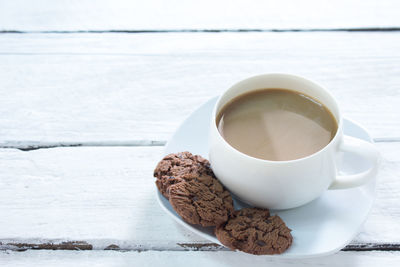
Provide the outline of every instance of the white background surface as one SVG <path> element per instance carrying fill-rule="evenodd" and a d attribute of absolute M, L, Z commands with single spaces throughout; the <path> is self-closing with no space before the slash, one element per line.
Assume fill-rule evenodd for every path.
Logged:
<path fill-rule="evenodd" d="M 400 107 L 400 32 L 384 30 L 400 27 L 398 13 L 400 6 L 397 1 L 208 1 L 196 3 L 184 1 L 38 1 L 0 1 L 0 72 L 0 220 L 0 266 L 62 265 L 127 265 L 144 266 L 148 265 L 239 266 L 249 265 L 300 266 L 397 266 L 400 261 Z M 295 261 L 263 258 L 232 252 L 212 245 L 177 225 L 159 208 L 155 198 L 152 171 L 162 155 L 162 146 L 184 118 L 201 103 L 218 94 L 237 81 L 252 75 L 274 71 L 297 73 L 317 81 L 328 87 L 339 101 L 344 114 L 366 126 L 370 131 L 382 153 L 383 161 L 378 177 L 379 184 L 376 203 L 360 233 L 343 252 L 327 257 Z M 272 29 L 337 29 L 380 28 L 380 31 L 286 32 L 268 32 Z M 173 30 L 177 32 L 147 33 L 108 33 L 109 30 L 135 31 L 146 30 Z M 179 32 L 183 30 L 228 29 L 234 32 Z M 94 249 L 90 251 L 48 250 L 61 247 Z M 42 147 L 57 146 L 57 148 L 22 151 L 16 148 Z M 124 251 L 105 251 L 112 243 Z M 238 32 L 239 29 L 267 30 L 263 32 Z M 102 33 L 79 33 L 79 31 L 106 31 Z M 5 31 L 17 31 L 25 33 L 5 33 Z M 48 248 L 34 251 L 29 248 Z"/>

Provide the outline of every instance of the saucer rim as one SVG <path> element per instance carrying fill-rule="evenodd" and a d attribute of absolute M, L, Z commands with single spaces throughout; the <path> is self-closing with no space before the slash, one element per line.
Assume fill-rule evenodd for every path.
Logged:
<path fill-rule="evenodd" d="M 373 205 L 376 199 L 376 192 L 377 188 L 376 183 L 376 175 L 373 179 L 375 184 L 371 196 L 372 200 L 367 213 L 364 217 L 362 221 L 359 225 L 357 230 L 353 234 L 340 245 L 330 250 L 322 252 L 310 254 L 290 254 L 284 253 L 277 255 L 261 255 L 265 257 L 277 258 L 299 259 L 312 258 L 324 256 L 331 255 L 339 251 L 353 240 L 355 236 L 359 233 L 361 228 L 369 216 Z M 187 223 L 178 215 L 174 213 L 165 206 L 164 202 L 168 200 L 155 188 L 156 195 L 157 201 L 163 210 L 173 218 L 176 222 L 192 232 L 203 238 L 219 245 L 225 247 L 215 236 L 216 235 L 211 236 L 203 231 L 196 229 L 196 225 L 191 225 Z M 171 142 L 174 138 L 175 134 L 180 131 L 183 126 L 187 123 L 198 110 L 202 108 L 211 102 L 215 102 L 218 98 L 218 96 L 215 96 L 204 102 L 192 111 L 181 123 L 171 135 L 164 147 L 163 152 L 163 156 L 169 148 Z M 346 121 L 356 126 L 364 132 L 368 138 L 367 142 L 375 143 L 372 138 L 370 134 L 366 128 L 355 121 L 344 116 L 343 117 L 343 125 Z M 238 250 L 234 250 L 243 254 L 250 255 Z M 345 126 L 342 127 L 345 129 Z"/>

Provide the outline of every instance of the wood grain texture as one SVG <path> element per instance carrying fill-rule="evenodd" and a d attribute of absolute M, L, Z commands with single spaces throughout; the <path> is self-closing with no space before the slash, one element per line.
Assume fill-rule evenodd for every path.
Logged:
<path fill-rule="evenodd" d="M 102 266 L 167 266 L 165 267 L 186 266 L 189 264 L 194 267 L 215 266 L 230 266 L 234 267 L 251 266 L 268 266 L 285 267 L 300 266 L 359 267 L 393 266 L 397 266 L 400 260 L 400 252 L 340 252 L 334 255 L 323 257 L 308 259 L 298 259 L 294 260 L 273 258 L 268 258 L 261 256 L 253 256 L 237 252 L 223 251 L 216 252 L 194 251 L 182 252 L 170 251 L 158 252 L 154 251 L 142 252 L 130 252 L 102 251 L 34 251 L 18 252 L 8 251 L 6 252 L 0 252 L 0 260 L 3 267 L 28 266 Z"/>
<path fill-rule="evenodd" d="M 46 149 L 25 152 L 14 149 L 0 149 L 0 214 L 0 236 L 1 248 L 18 250 L 51 244 L 57 246 L 75 245 L 100 250 L 113 248 L 121 250 L 197 250 L 222 250 L 178 225 L 159 207 L 155 197 L 155 187 L 152 172 L 157 162 L 162 156 L 162 147 L 79 147 Z M 400 143 L 379 143 L 378 147 L 382 152 L 384 159 L 378 176 L 379 182 L 377 199 L 369 217 L 358 236 L 353 240 L 352 245 L 358 247 L 373 245 L 398 244 L 400 239 L 400 208 L 397 203 L 400 193 L 400 159 L 399 155 Z"/>
<path fill-rule="evenodd" d="M 319 82 L 331 90 L 339 102 L 344 114 L 366 126 L 376 138 L 396 139 L 400 138 L 400 49 L 400 33 L 178 33 L 168 34 L 74 34 L 0 35 L 0 114 L 0 146 L 28 147 L 44 145 L 96 143 L 101 144 L 127 144 L 166 140 L 184 118 L 200 104 L 223 91 L 237 81 L 256 74 L 271 72 L 286 72 L 299 74 Z"/>
<path fill-rule="evenodd" d="M 82 0 L 62 1 L 38 0 L 33 4 L 26 0 L 0 1 L 0 33 L 12 30 L 33 34 L 0 34 L 0 147 L 17 147 L 25 149 L 60 146 L 123 146 L 119 147 L 94 147 L 58 148 L 25 152 L 14 149 L 0 149 L 0 266 L 133 266 L 177 266 L 181 265 L 202 266 L 397 266 L 400 261 L 400 209 L 398 202 L 400 195 L 400 108 L 400 36 L 399 32 L 353 33 L 334 32 L 320 33 L 240 33 L 240 30 L 272 30 L 399 29 L 399 1 L 316 1 L 208 1 L 193 3 L 182 1 L 98 1 Z M 367 126 L 379 144 L 384 158 L 379 175 L 379 185 L 376 203 L 360 233 L 342 252 L 323 258 L 296 260 L 269 259 L 236 253 L 202 239 L 173 222 L 159 207 L 155 198 L 152 170 L 162 155 L 162 146 L 186 115 L 209 98 L 220 93 L 236 81 L 255 74 L 274 71 L 297 73 L 320 82 L 331 90 L 341 104 L 344 114 Z M 40 32 L 87 31 L 139 31 L 144 30 L 179 31 L 190 31 L 239 31 L 235 33 L 87 34 L 40 34 Z"/>
<path fill-rule="evenodd" d="M 266 28 L 272 29 L 281 28 L 339 28 L 362 27 L 385 27 L 400 26 L 398 18 L 399 2 L 394 0 L 379 1 L 369 0 L 339 1 L 317 0 L 296 1 L 292 0 L 268 1 L 257 0 L 247 1 L 231 1 L 227 0 L 215 1 L 208 0 L 199 2 L 176 0 L 166 2 L 161 0 L 139 1 L 115 0 L 111 2 L 104 0 L 68 0 L 57 1 L 45 0 L 35 1 L 34 4 L 27 0 L 0 1 L 0 29 L 9 30 L 41 31 L 56 30 L 105 30 L 120 29 L 124 30 L 147 29 L 214 29 L 237 28 L 241 29 Z"/>

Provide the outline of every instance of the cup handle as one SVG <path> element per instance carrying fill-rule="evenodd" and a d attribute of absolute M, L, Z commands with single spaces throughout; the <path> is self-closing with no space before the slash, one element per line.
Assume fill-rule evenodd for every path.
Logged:
<path fill-rule="evenodd" d="M 373 144 L 360 139 L 348 136 L 344 136 L 344 139 L 339 147 L 339 151 L 345 152 L 349 152 L 358 155 L 371 164 L 369 169 L 365 171 L 356 174 L 348 175 L 337 175 L 335 180 L 328 189 L 342 189 L 356 187 L 364 184 L 374 177 L 377 171 L 379 163 L 380 156 L 379 152 Z"/>

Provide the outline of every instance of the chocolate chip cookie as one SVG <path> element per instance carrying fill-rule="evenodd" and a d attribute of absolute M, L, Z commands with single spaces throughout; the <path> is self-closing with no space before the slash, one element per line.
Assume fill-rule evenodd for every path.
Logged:
<path fill-rule="evenodd" d="M 186 179 L 192 179 L 191 175 L 197 176 L 203 174 L 207 174 L 211 176 L 215 177 L 210 167 L 209 161 L 198 155 L 194 155 L 187 151 L 185 152 L 175 153 L 167 155 L 159 162 L 154 171 L 154 175 L 157 179 L 156 184 L 160 192 L 167 198 L 169 198 L 168 190 L 169 186 L 180 182 Z M 181 177 L 185 175 L 185 179 Z"/>
<path fill-rule="evenodd" d="M 244 252 L 257 255 L 274 254 L 278 254 L 282 253 L 290 247 L 293 239 L 290 230 L 279 216 L 270 216 L 268 209 L 246 208 L 234 212 L 226 223 L 222 224 L 216 228 L 215 233 L 221 243 L 230 248 L 235 250 L 237 249 Z"/>
<path fill-rule="evenodd" d="M 217 179 L 210 175 L 206 174 L 199 175 L 195 178 L 191 175 L 189 179 L 184 175 L 180 177 L 186 181 L 174 184 L 169 187 L 169 201 L 176 212 L 187 222 L 193 224 L 198 224 L 204 226 L 216 226 L 227 221 L 230 215 L 233 211 L 233 202 L 230 194 Z"/>

